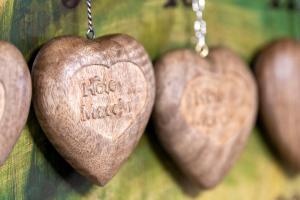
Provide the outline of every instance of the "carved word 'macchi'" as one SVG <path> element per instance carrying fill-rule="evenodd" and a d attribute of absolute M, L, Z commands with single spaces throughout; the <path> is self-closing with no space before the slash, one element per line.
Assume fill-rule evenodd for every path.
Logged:
<path fill-rule="evenodd" d="M 82 104 L 80 109 L 81 115 L 81 121 L 85 121 L 93 119 L 101 119 L 114 116 L 117 117 L 121 117 L 125 113 L 131 113 L 131 106 L 130 102 L 123 101 L 121 97 L 119 97 L 117 103 L 110 103 L 106 105 L 97 106 L 92 104 L 88 105 Z M 111 95 L 117 91 L 121 89 L 121 84 L 113 80 L 102 80 L 100 77 L 96 76 L 85 81 L 83 81 L 81 85 L 83 102 L 85 98 L 96 96 Z"/>
<path fill-rule="evenodd" d="M 125 113 L 130 113 L 131 111 L 131 107 L 130 102 L 125 102 L 120 98 L 118 102 L 118 103 L 108 105 L 104 106 L 93 106 L 89 108 L 87 106 L 83 105 L 81 107 L 81 121 L 85 121 L 93 119 L 103 119 L 103 118 L 115 116 L 116 117 L 120 117 Z"/>

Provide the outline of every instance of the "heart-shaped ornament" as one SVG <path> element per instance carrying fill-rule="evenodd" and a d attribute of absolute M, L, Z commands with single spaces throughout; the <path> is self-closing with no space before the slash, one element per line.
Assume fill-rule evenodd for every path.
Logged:
<path fill-rule="evenodd" d="M 260 98 L 260 113 L 262 121 L 270 137 L 278 149 L 283 159 L 285 159 L 292 168 L 300 170 L 300 91 L 300 42 L 289 39 L 284 39 L 272 43 L 263 50 L 259 56 L 256 65 L 256 74 L 258 82 Z"/>
<path fill-rule="evenodd" d="M 257 111 L 257 91 L 255 82 L 251 73 L 242 60 L 229 50 L 224 48 L 214 48 L 206 59 L 203 58 L 195 52 L 188 50 L 179 50 L 168 53 L 161 59 L 158 62 L 155 67 L 157 90 L 156 102 L 154 108 L 154 119 L 158 136 L 168 152 L 170 153 L 174 160 L 183 171 L 188 176 L 203 188 L 209 188 L 213 187 L 220 182 L 230 168 L 243 150 L 254 123 Z"/>
<path fill-rule="evenodd" d="M 20 135 L 25 124 L 28 116 L 30 106 L 32 90 L 31 87 L 31 79 L 27 64 L 23 56 L 19 50 L 14 46 L 4 41 L 0 41 L 0 165 L 2 165 L 8 156 Z"/>
<path fill-rule="evenodd" d="M 134 149 L 143 133 L 150 116 L 154 102 L 155 92 L 155 79 L 152 64 L 143 47 L 131 37 L 124 35 L 112 35 L 93 40 L 89 40 L 78 37 L 60 37 L 49 42 L 39 53 L 34 63 L 33 71 L 34 103 L 36 114 L 41 126 L 50 140 L 62 156 L 80 173 L 84 175 L 97 184 L 103 186 L 116 174 L 122 164 L 129 156 Z"/>

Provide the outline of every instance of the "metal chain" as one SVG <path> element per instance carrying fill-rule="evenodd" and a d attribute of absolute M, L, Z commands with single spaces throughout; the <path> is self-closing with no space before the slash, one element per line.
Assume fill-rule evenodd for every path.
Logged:
<path fill-rule="evenodd" d="M 192 6 L 194 11 L 196 14 L 197 18 L 194 24 L 194 27 L 195 35 L 197 39 L 197 43 L 195 48 L 198 53 L 203 57 L 205 57 L 208 55 L 209 51 L 208 47 L 206 43 L 205 38 L 207 32 L 206 27 L 206 23 L 204 19 L 203 18 L 203 12 L 205 8 L 205 0 L 193 0 L 192 2 Z"/>
<path fill-rule="evenodd" d="M 91 0 L 86 0 L 87 9 L 88 25 L 88 30 L 86 34 L 87 38 L 90 39 L 95 39 L 95 32 L 93 26 L 92 16 L 92 12 L 91 7 L 92 7 L 91 2 Z"/>

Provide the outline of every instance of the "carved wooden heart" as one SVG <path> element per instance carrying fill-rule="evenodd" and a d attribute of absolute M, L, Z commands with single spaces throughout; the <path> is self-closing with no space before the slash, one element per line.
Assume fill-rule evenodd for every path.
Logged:
<path fill-rule="evenodd" d="M 43 48 L 35 60 L 33 72 L 34 94 L 34 107 L 41 126 L 50 140 L 57 149 L 74 168 L 97 184 L 103 186 L 116 174 L 121 165 L 129 156 L 137 144 L 146 126 L 154 103 L 155 89 L 155 81 L 153 69 L 150 59 L 142 46 L 129 36 L 123 35 L 112 35 L 97 39 L 93 41 L 77 37 L 63 37 L 52 40 Z"/>
<path fill-rule="evenodd" d="M 240 154 L 245 145 L 254 123 L 257 110 L 257 92 L 255 83 L 252 75 L 244 63 L 234 54 L 230 50 L 223 48 L 218 48 L 212 50 L 208 58 L 204 59 L 194 52 L 189 50 L 178 50 L 167 54 L 155 65 L 155 70 L 157 85 L 157 93 L 154 111 L 154 118 L 158 135 L 166 149 L 170 153 L 174 160 L 185 173 L 203 188 L 211 188 L 221 181 Z"/>
<path fill-rule="evenodd" d="M 300 43 L 296 41 L 286 39 L 284 40 L 276 41 L 265 48 L 259 56 L 256 66 L 256 72 L 259 88 L 261 109 L 260 110 L 261 117 L 265 127 L 270 137 L 276 145 L 281 155 L 288 163 L 292 168 L 300 170 Z"/>
<path fill-rule="evenodd" d="M 0 41 L 0 165 L 2 165 L 8 156 L 20 135 L 23 128 L 26 122 L 28 115 L 30 106 L 32 90 L 31 87 L 31 79 L 27 64 L 24 59 L 22 54 L 17 48 L 10 44 L 4 41 Z"/>

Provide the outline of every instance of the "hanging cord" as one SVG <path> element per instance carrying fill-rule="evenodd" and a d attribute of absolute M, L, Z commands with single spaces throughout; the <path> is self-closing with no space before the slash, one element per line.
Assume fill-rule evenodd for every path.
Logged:
<path fill-rule="evenodd" d="M 86 34 L 86 37 L 89 39 L 95 39 L 95 32 L 93 27 L 92 14 L 92 9 L 91 0 L 86 0 L 87 9 L 88 25 L 88 30 Z"/>
<path fill-rule="evenodd" d="M 192 3 L 193 10 L 195 13 L 197 17 L 196 21 L 194 23 L 194 27 L 195 35 L 197 39 L 197 43 L 195 49 L 202 57 L 206 57 L 208 55 L 209 51 L 208 47 L 206 43 L 205 38 L 207 32 L 206 27 L 206 23 L 204 19 L 203 18 L 203 12 L 205 8 L 205 0 L 193 0 Z"/>

